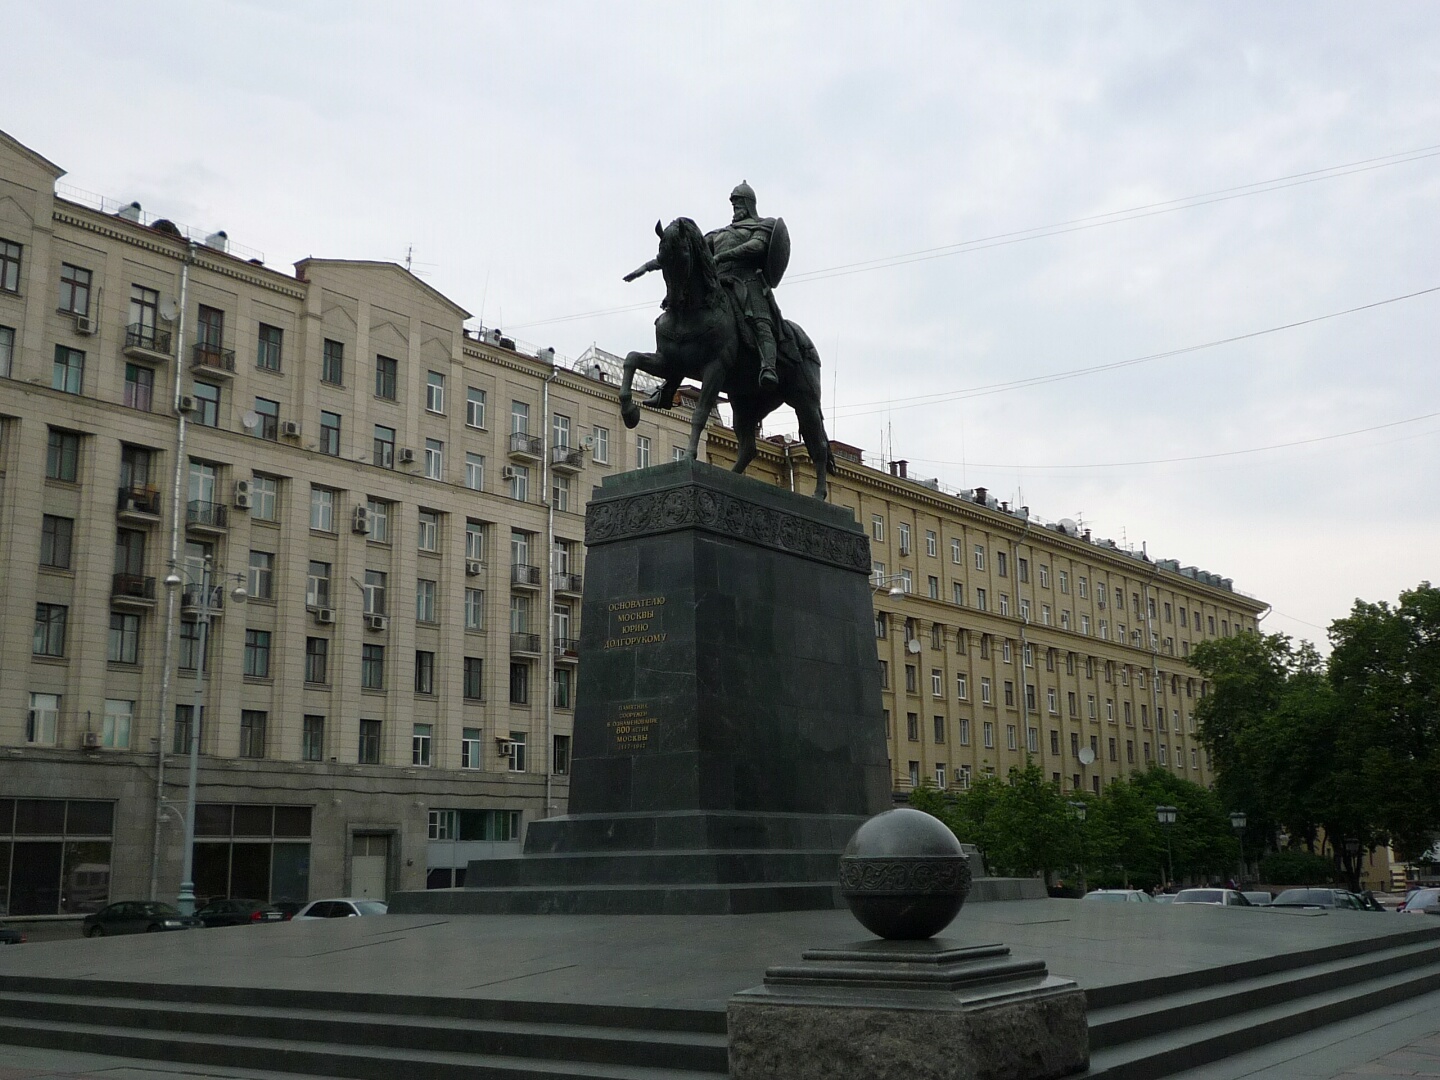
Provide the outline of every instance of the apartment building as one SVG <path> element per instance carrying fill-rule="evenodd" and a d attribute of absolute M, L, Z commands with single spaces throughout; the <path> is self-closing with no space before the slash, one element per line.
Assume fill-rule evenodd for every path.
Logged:
<path fill-rule="evenodd" d="M 193 880 L 196 894 L 297 899 L 457 884 L 470 857 L 516 850 L 526 820 L 565 811 L 583 554 L 583 502 L 606 473 L 649 464 L 652 447 L 684 445 L 689 412 L 649 413 L 633 432 L 620 422 L 612 362 L 599 352 L 567 371 L 548 349 L 529 356 L 497 332 L 466 330 L 467 311 L 396 264 L 310 258 L 281 273 L 219 234 L 197 234 L 141 210 L 56 193 L 62 169 L 0 132 L 0 791 L 0 910 L 17 914 L 86 911 L 111 898 L 176 895 L 182 868 L 192 732 L 198 734 Z"/>
<path fill-rule="evenodd" d="M 897 799 L 919 784 L 963 788 L 981 774 L 1001 775 L 1030 758 L 1064 791 L 1098 791 L 1109 781 L 1156 764 L 1206 786 L 1214 776 L 1196 736 L 1194 707 L 1208 687 L 1186 659 L 1195 643 L 1254 629 L 1268 605 L 1235 589 L 1231 579 L 1099 539 L 1070 520 L 1044 523 L 1027 508 L 1002 504 L 984 488 L 947 494 L 936 481 L 911 479 L 905 462 L 893 462 L 888 472 L 865 467 L 858 449 L 833 442 L 838 464 L 830 501 L 850 508 L 871 539 L 877 638 L 893 781 Z M 811 490 L 813 473 L 802 445 L 783 441 L 765 443 L 751 471 L 803 492 Z M 728 432 L 711 432 L 710 457 L 718 463 L 734 460 L 734 441 Z"/>

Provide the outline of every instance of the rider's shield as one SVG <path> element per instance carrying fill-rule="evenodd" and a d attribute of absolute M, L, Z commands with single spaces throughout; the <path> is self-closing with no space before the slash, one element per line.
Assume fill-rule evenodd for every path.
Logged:
<path fill-rule="evenodd" d="M 788 229 L 783 219 L 777 217 L 774 221 L 766 256 L 765 271 L 766 280 L 772 288 L 779 285 L 787 269 L 791 253 L 791 247 Z"/>

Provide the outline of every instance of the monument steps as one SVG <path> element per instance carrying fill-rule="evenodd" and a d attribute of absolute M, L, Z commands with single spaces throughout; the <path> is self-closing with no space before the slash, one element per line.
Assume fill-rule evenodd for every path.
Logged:
<path fill-rule="evenodd" d="M 342 1011 L 322 1006 L 353 995 L 250 990 L 238 995 L 228 988 L 109 986 L 103 997 L 85 980 L 31 980 L 57 992 L 0 988 L 0 1044 L 39 1046 L 128 1057 L 370 1080 L 402 1076 L 419 1080 L 712 1080 L 727 1073 L 724 1015 L 683 1010 L 610 1009 L 540 1003 L 444 1000 L 452 1014 L 470 1004 L 478 1016 L 430 1016 L 414 1011 L 418 1003 L 439 999 L 363 994 L 373 1011 Z M 186 991 L 185 1000 L 151 1001 L 151 990 Z M 528 1015 L 530 1020 L 498 1019 L 491 1013 Z M 640 1026 L 648 1018 L 661 1026 Z"/>
<path fill-rule="evenodd" d="M 1197 977 L 1177 976 L 1091 991 L 1089 1017 L 1091 1059 L 1086 1078 L 1113 1080 L 1153 1080 L 1207 1064 L 1440 989 L 1440 942 L 1432 933 L 1397 947 L 1394 938 L 1283 956 L 1196 973 Z"/>

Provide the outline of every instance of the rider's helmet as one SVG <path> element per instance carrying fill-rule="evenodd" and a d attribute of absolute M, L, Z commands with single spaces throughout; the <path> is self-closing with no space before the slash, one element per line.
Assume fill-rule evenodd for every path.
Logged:
<path fill-rule="evenodd" d="M 730 198 L 732 204 L 738 201 L 743 201 L 751 217 L 756 216 L 756 194 L 747 181 L 743 181 L 733 189 Z"/>

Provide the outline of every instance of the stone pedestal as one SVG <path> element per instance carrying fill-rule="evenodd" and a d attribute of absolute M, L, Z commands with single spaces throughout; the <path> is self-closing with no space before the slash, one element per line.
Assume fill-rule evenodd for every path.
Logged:
<path fill-rule="evenodd" d="M 1085 1070 L 1089 1060 L 1085 995 L 1073 981 L 1048 975 L 1043 961 L 1014 961 L 1004 945 L 963 947 L 943 939 L 897 942 L 870 939 L 845 948 L 806 951 L 801 964 L 769 968 L 763 985 L 733 996 L 728 1006 L 731 1080 L 831 1080 L 840 1075 L 870 1080 L 1043 1080 Z"/>
<path fill-rule="evenodd" d="M 471 861 L 464 888 L 435 899 L 398 898 L 401 910 L 608 913 L 733 913 L 838 907 L 838 857 L 851 835 L 868 817 L 890 806 L 890 783 L 874 637 L 869 541 L 850 511 L 700 463 L 683 461 L 606 478 L 587 506 L 585 575 L 568 815 L 529 823 L 522 858 Z"/>

